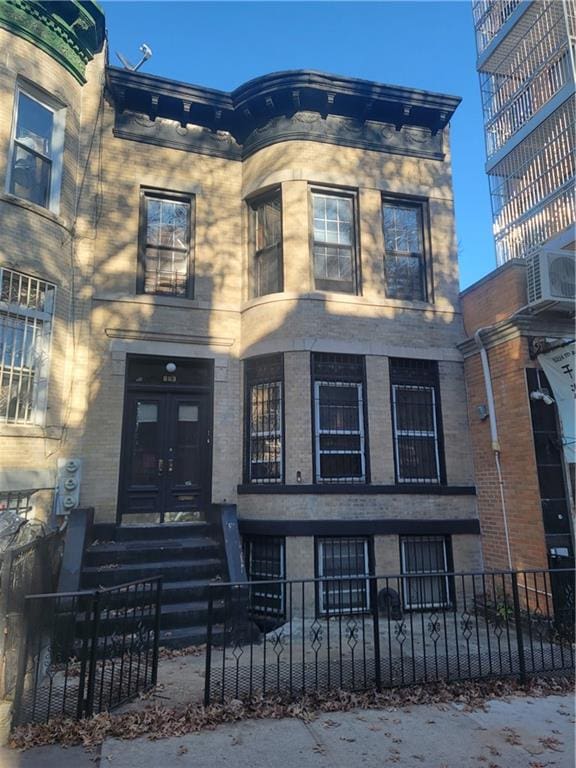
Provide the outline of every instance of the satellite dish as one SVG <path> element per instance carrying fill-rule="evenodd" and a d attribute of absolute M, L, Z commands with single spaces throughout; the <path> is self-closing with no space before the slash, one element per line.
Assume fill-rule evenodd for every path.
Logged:
<path fill-rule="evenodd" d="M 150 47 L 144 42 L 139 48 L 140 52 L 143 54 L 141 60 L 134 66 L 121 52 L 116 52 L 116 55 L 122 64 L 124 68 L 130 71 L 138 71 L 141 66 L 149 59 L 152 57 L 152 51 Z"/>

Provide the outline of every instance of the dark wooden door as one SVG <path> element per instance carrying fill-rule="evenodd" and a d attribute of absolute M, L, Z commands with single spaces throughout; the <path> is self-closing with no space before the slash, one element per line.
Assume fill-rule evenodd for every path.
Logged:
<path fill-rule="evenodd" d="M 140 391 L 127 393 L 123 443 L 123 454 L 119 511 L 119 523 L 154 523 L 188 521 L 201 518 L 210 498 L 210 466 L 209 397 L 205 395 L 190 395 L 167 392 L 160 393 Z"/>

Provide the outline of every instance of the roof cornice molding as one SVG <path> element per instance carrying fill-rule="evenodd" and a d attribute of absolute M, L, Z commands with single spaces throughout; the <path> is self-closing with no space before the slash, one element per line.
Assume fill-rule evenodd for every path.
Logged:
<path fill-rule="evenodd" d="M 229 93 L 109 66 L 107 70 L 107 94 L 116 111 L 115 134 L 122 137 L 235 159 L 240 159 L 265 146 L 287 140 L 310 140 L 439 159 L 444 159 L 443 132 L 460 101 L 457 97 L 303 70 L 271 74 L 252 80 Z M 213 133 L 213 137 L 199 134 L 199 130 Z"/>
<path fill-rule="evenodd" d="M 73 0 L 69 2 L 34 2 L 30 0 L 0 0 L 0 26 L 12 33 L 27 40 L 48 54 L 72 74 L 79 83 L 84 84 L 86 64 L 102 49 L 105 37 L 104 15 L 97 3 L 86 0 Z"/>

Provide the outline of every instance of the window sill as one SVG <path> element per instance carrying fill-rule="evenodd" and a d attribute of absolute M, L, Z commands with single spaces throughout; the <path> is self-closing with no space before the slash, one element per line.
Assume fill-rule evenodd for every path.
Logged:
<path fill-rule="evenodd" d="M 62 434 L 62 428 L 58 427 L 48 427 L 37 425 L 33 425 L 2 423 L 0 426 L 0 436 L 4 437 L 21 438 L 33 438 L 60 439 Z"/>
<path fill-rule="evenodd" d="M 0 201 L 22 208 L 38 215 L 48 220 L 69 231 L 70 227 L 67 221 L 58 214 L 55 213 L 49 209 L 32 202 L 16 196 L 10 193 L 4 192 L 0 192 Z"/>
<path fill-rule="evenodd" d="M 475 486 L 430 485 L 426 484 L 420 485 L 399 484 L 389 485 L 375 485 L 356 483 L 331 483 L 329 484 L 296 484 L 292 485 L 282 484 L 263 484 L 259 485 L 243 484 L 237 486 L 238 495 L 340 495 L 344 494 L 353 495 L 392 495 L 397 494 L 458 496 L 463 495 L 477 495 Z"/>

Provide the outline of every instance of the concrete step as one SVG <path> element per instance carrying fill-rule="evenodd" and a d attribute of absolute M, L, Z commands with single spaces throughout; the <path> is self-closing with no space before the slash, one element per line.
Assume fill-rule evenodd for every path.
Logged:
<path fill-rule="evenodd" d="M 178 539 L 166 539 L 123 541 L 118 541 L 102 543 L 94 543 L 86 549 L 84 561 L 86 567 L 112 564 L 146 563 L 182 560 L 195 560 L 201 558 L 220 556 L 220 545 L 216 540 L 206 536 L 199 536 L 194 538 Z"/>
<path fill-rule="evenodd" d="M 221 559 L 212 557 L 213 558 L 198 558 L 193 561 L 181 560 L 162 561 L 149 563 L 129 563 L 125 564 L 113 563 L 108 565 L 90 566 L 84 568 L 82 574 L 82 586 L 85 590 L 100 587 L 109 587 L 161 575 L 170 582 L 202 579 L 208 581 L 218 578 L 223 578 L 225 566 Z"/>

